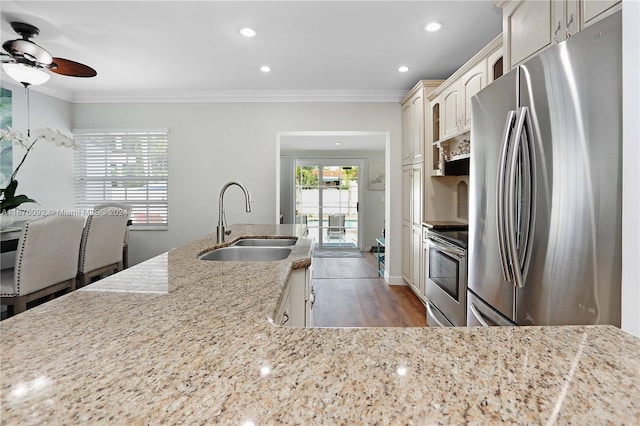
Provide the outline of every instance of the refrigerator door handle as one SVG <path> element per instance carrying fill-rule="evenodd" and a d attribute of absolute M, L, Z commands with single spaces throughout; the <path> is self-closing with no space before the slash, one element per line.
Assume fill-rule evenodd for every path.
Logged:
<path fill-rule="evenodd" d="M 514 141 L 516 141 L 509 160 L 510 165 L 508 181 L 506 210 L 507 214 L 507 242 L 512 263 L 512 270 L 515 284 L 520 288 L 525 288 L 525 278 L 530 258 L 532 238 L 529 238 L 532 231 L 533 217 L 535 210 L 535 164 L 532 144 L 531 122 L 528 107 L 519 107 L 517 114 L 517 121 Z"/>
<path fill-rule="evenodd" d="M 470 303 L 469 306 L 474 316 L 483 327 L 497 326 L 498 324 L 494 323 L 487 318 L 486 316 L 481 313 L 474 303 Z"/>
<path fill-rule="evenodd" d="M 503 130 L 502 147 L 500 158 L 500 162 L 498 170 L 497 189 L 497 220 L 498 242 L 501 264 L 505 281 L 509 282 L 513 281 L 510 265 L 509 254 L 507 247 L 505 212 L 505 180 L 507 172 L 508 156 L 511 138 L 516 120 L 516 111 L 509 111 Z"/>

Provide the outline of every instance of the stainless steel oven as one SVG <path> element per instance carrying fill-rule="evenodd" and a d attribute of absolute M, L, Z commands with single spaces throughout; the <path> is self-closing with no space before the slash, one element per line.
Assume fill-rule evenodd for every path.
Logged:
<path fill-rule="evenodd" d="M 427 322 L 429 326 L 466 326 L 467 270 L 467 231 L 440 231 L 431 229 L 425 230 L 424 242 L 427 246 L 425 264 L 425 271 L 427 306 Z"/>

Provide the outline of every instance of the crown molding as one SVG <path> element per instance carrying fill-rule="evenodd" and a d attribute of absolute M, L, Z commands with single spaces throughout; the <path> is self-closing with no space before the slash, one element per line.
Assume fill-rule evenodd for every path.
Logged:
<path fill-rule="evenodd" d="M 75 104 L 92 103 L 201 103 L 258 102 L 385 102 L 398 103 L 406 94 L 406 90 L 216 90 L 144 92 L 119 92 L 111 91 L 106 94 L 97 92 L 75 93 L 55 88 L 51 85 L 44 84 L 36 86 L 30 86 L 29 90 Z M 14 82 L 9 79 L 5 79 L 3 74 L 2 85 L 6 84 L 19 89 L 24 87 Z"/>
<path fill-rule="evenodd" d="M 55 89 L 50 85 L 45 84 L 36 86 L 30 86 L 29 90 L 75 104 L 92 103 L 205 103 L 254 102 L 385 102 L 398 103 L 407 94 L 406 90 L 211 90 L 189 91 L 137 92 L 120 92 L 75 94 L 68 91 Z M 21 90 L 23 86 L 3 78 L 3 85 L 7 84 Z"/>
<path fill-rule="evenodd" d="M 394 102 L 398 103 L 407 92 L 403 90 L 203 90 L 201 91 L 182 91 L 155 93 L 111 93 L 107 95 L 101 94 L 79 94 L 74 97 L 72 102 L 77 104 L 86 103 L 196 103 L 219 102 L 223 103 L 232 102 Z"/>
<path fill-rule="evenodd" d="M 110 93 L 109 95 L 97 94 L 76 95 L 73 99 L 73 103 L 79 104 L 88 103 L 186 103 L 209 102 L 398 102 L 405 94 L 405 90 L 271 90 L 202 90 L 198 91 L 166 92 L 160 93 Z"/>

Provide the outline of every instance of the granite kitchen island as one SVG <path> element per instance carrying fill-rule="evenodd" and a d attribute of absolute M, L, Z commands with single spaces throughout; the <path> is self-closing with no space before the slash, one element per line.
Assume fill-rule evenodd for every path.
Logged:
<path fill-rule="evenodd" d="M 612 326 L 461 328 L 305 328 L 280 327 L 276 317 L 291 269 L 309 266 L 312 247 L 307 240 L 299 240 L 289 258 L 274 262 L 214 262 L 197 260 L 197 255 L 216 244 L 212 235 L 174 250 L 154 261 L 167 269 L 147 279 L 163 281 L 159 286 L 130 282 L 129 292 L 118 276 L 96 283 L 1 322 L 1 424 L 280 424 L 323 424 L 532 423 L 640 424 L 640 340 Z M 289 225 L 234 225 L 229 242 L 241 236 L 301 235 L 301 228 Z M 135 277 L 135 267 L 123 272 Z"/>

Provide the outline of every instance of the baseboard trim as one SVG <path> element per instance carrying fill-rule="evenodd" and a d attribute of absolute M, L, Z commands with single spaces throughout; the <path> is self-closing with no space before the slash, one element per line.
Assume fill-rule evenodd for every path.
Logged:
<path fill-rule="evenodd" d="M 386 276 L 385 274 L 385 281 L 390 285 L 401 285 L 405 286 L 407 285 L 402 276 Z"/>

